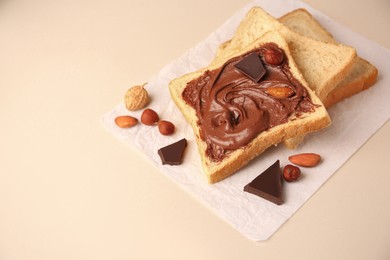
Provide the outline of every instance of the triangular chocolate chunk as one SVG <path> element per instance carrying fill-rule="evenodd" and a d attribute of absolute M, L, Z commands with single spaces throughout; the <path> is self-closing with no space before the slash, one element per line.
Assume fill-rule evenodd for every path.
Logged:
<path fill-rule="evenodd" d="M 183 139 L 164 147 L 158 150 L 158 153 L 161 159 L 163 166 L 164 164 L 175 165 L 181 165 L 184 152 L 184 151 L 187 145 L 187 141 L 184 137 Z"/>
<path fill-rule="evenodd" d="M 254 194 L 272 202 L 280 206 L 283 202 L 282 195 L 282 182 L 280 164 L 279 160 L 278 160 L 261 174 L 244 187 L 244 191 Z"/>
<path fill-rule="evenodd" d="M 235 67 L 256 83 L 258 83 L 262 77 L 266 74 L 266 70 L 260 58 L 256 52 L 253 52 L 242 59 L 242 60 L 235 64 Z"/>

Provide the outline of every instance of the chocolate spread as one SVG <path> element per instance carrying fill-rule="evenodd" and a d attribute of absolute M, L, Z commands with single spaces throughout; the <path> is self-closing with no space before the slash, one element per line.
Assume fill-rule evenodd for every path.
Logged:
<path fill-rule="evenodd" d="M 183 98 L 187 104 L 193 107 L 196 111 L 201 138 L 207 143 L 206 155 L 213 161 L 220 161 L 232 151 L 245 146 L 259 134 L 273 127 L 287 122 L 290 115 L 298 115 L 305 112 L 310 112 L 314 110 L 314 106 L 306 90 L 292 74 L 289 67 L 287 56 L 275 43 L 266 43 L 259 48 L 228 60 L 224 65 L 217 69 L 204 72 L 204 74 L 188 83 L 182 94 Z M 258 55 L 265 73 L 255 79 L 243 71 L 239 65 L 247 58 L 253 60 L 253 53 Z M 268 90 L 272 88 L 288 88 L 290 93 L 288 97 L 275 96 Z"/>

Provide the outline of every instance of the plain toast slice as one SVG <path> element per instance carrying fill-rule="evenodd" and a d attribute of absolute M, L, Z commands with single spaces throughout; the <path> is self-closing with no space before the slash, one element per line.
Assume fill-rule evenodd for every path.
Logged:
<path fill-rule="evenodd" d="M 376 67 L 361 57 L 356 57 L 352 69 L 346 76 L 327 96 L 322 98 L 322 101 L 327 108 L 345 99 L 363 91 L 374 85 L 377 79 L 378 71 Z M 329 32 L 305 9 L 297 9 L 279 18 L 279 21 L 291 29 L 301 34 L 314 39 L 335 44 L 337 44 L 337 42 Z M 293 149 L 297 147 L 303 140 L 305 136 L 297 136 L 284 142 L 288 148 Z"/>
<path fill-rule="evenodd" d="M 342 100 L 358 93 L 374 85 L 377 79 L 378 71 L 376 67 L 366 60 L 360 57 L 356 57 L 355 61 L 351 70 L 343 81 L 342 81 L 330 92 L 326 98 L 322 100 L 325 106 L 329 107 L 336 103 L 340 102 Z M 301 34 L 314 39 L 326 42 L 337 44 L 337 42 L 329 32 L 305 9 L 297 9 L 279 18 L 279 21 L 291 29 Z"/>

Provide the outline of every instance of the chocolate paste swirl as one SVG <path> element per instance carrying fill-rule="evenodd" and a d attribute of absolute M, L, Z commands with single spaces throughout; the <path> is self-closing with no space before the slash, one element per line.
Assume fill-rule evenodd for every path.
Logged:
<path fill-rule="evenodd" d="M 289 68 L 287 56 L 275 43 L 267 43 L 260 48 L 229 60 L 221 67 L 211 71 L 207 71 L 202 75 L 188 83 L 182 94 L 183 99 L 196 110 L 201 137 L 207 144 L 206 154 L 214 161 L 218 161 L 225 157 L 229 152 L 245 146 L 259 134 L 273 127 L 287 122 L 290 115 L 313 111 L 314 107 L 306 90 L 292 74 Z M 257 83 L 234 66 L 252 53 L 257 53 L 266 71 L 265 75 Z M 277 50 L 283 57 L 280 65 L 271 65 L 267 63 L 264 55 L 271 50 Z M 267 90 L 276 87 L 289 88 L 291 94 L 287 97 L 279 98 L 272 95 Z"/>

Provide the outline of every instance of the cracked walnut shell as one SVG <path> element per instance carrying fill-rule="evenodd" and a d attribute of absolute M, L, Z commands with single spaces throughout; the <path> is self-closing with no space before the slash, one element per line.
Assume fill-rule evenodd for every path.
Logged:
<path fill-rule="evenodd" d="M 146 90 L 143 86 L 145 85 L 138 85 L 132 87 L 128 89 L 125 95 L 124 100 L 125 105 L 128 110 L 133 111 L 138 110 L 143 108 L 148 104 L 149 100 L 148 92 Z"/>

